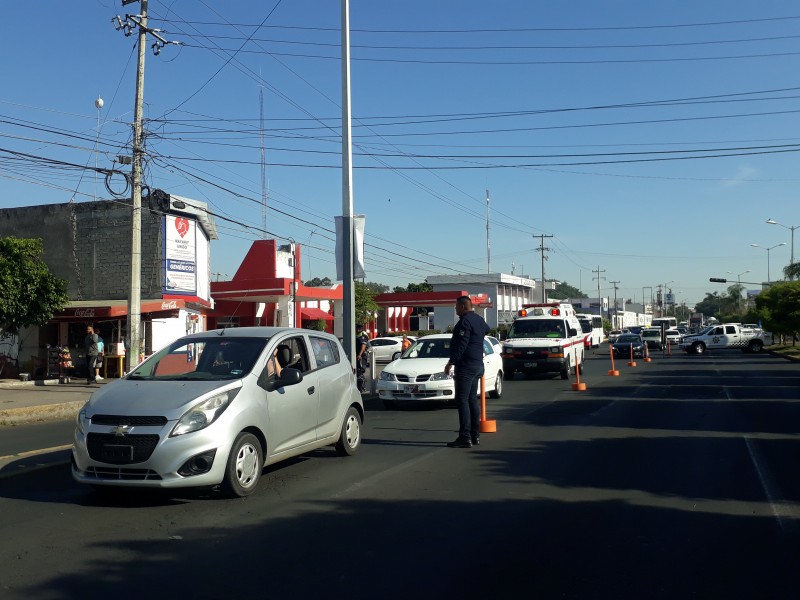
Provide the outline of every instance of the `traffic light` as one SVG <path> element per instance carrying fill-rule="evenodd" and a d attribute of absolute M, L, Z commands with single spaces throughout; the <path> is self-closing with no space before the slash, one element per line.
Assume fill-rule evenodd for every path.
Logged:
<path fill-rule="evenodd" d="M 727 283 L 727 279 L 723 278 L 712 278 L 714 277 L 708 279 L 711 282 L 723 283 Z"/>

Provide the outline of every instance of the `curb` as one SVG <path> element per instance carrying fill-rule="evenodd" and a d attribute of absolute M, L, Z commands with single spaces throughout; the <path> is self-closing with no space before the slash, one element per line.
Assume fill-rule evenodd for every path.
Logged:
<path fill-rule="evenodd" d="M 0 410 L 0 427 L 55 420 L 62 420 L 66 418 L 75 418 L 80 409 L 86 402 L 82 400 L 61 403 L 11 409 Z"/>
<path fill-rule="evenodd" d="M 793 362 L 800 362 L 800 357 L 787 356 L 776 351 L 770 350 L 766 351 L 771 355 L 786 360 Z"/>
<path fill-rule="evenodd" d="M 0 389 L 34 386 L 38 386 L 59 385 L 59 380 L 57 379 L 34 380 L 24 381 L 9 379 L 0 380 Z"/>

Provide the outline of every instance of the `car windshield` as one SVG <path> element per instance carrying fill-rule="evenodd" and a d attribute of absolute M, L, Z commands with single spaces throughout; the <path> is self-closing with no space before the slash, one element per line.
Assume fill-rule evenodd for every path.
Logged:
<path fill-rule="evenodd" d="M 128 378 L 137 380 L 210 381 L 237 379 L 251 372 L 259 356 L 268 342 L 268 338 L 241 338 L 220 336 L 212 338 L 185 338 L 177 340 L 151 357 L 131 372 Z"/>
<path fill-rule="evenodd" d="M 518 320 L 514 322 L 509 333 L 509 338 L 562 338 L 566 337 L 564 329 L 564 321 L 556 319 L 532 319 L 528 320 Z"/>
<path fill-rule="evenodd" d="M 589 320 L 580 319 L 579 321 L 583 333 L 588 333 L 592 331 L 592 326 Z"/>
<path fill-rule="evenodd" d="M 637 335 L 629 335 L 625 334 L 617 337 L 617 343 L 637 343 L 641 342 L 641 338 Z"/>
<path fill-rule="evenodd" d="M 660 338 L 660 330 L 645 330 L 641 332 L 641 336 L 644 337 L 649 337 Z"/>
<path fill-rule="evenodd" d="M 401 357 L 402 359 L 425 358 L 449 358 L 451 341 L 450 338 L 429 339 L 431 340 L 420 339 L 405 351 Z"/>

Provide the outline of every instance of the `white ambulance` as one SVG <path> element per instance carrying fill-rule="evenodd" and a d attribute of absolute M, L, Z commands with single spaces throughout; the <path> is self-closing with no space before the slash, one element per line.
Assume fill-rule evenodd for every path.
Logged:
<path fill-rule="evenodd" d="M 505 378 L 510 380 L 517 371 L 526 374 L 543 373 L 559 373 L 562 379 L 568 379 L 574 371 L 576 365 L 583 367 L 585 350 L 584 335 L 572 304 L 554 303 L 524 305 L 514 322 L 503 345 L 503 362 Z"/>

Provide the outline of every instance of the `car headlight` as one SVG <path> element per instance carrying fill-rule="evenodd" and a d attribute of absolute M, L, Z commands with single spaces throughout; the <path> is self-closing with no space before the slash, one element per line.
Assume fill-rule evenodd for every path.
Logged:
<path fill-rule="evenodd" d="M 195 405 L 186 412 L 180 419 L 171 432 L 170 437 L 181 435 L 203 429 L 213 423 L 224 411 L 239 392 L 241 388 L 237 388 L 220 393 L 211 397 Z"/>
<path fill-rule="evenodd" d="M 84 424 L 86 417 L 86 405 L 79 411 L 79 412 L 76 418 L 76 429 L 81 433 L 85 433 Z"/>
<path fill-rule="evenodd" d="M 380 380 L 387 381 L 396 381 L 396 378 L 394 374 L 385 371 L 381 371 L 380 376 Z"/>
<path fill-rule="evenodd" d="M 549 349 L 549 352 L 554 354 L 558 354 L 563 353 L 563 348 L 559 346 L 554 346 Z"/>
<path fill-rule="evenodd" d="M 439 373 L 435 373 L 430 377 L 430 381 L 439 381 L 452 379 L 452 375 L 449 374 L 444 372 L 437 372 Z"/>

